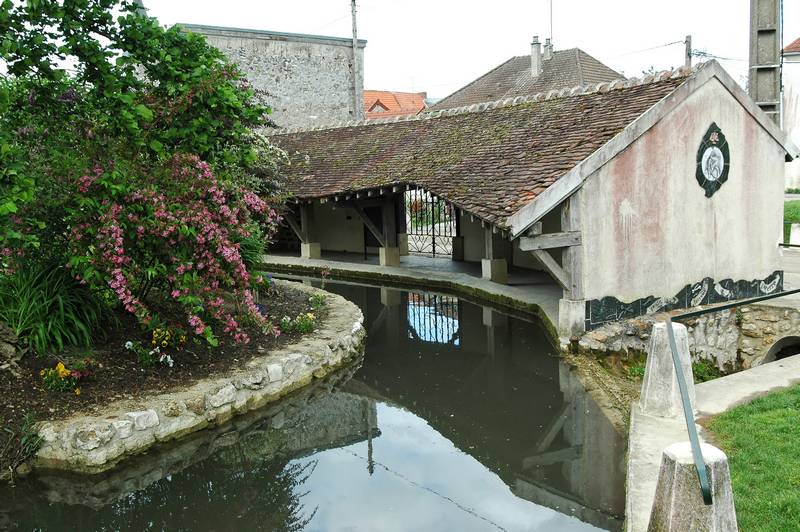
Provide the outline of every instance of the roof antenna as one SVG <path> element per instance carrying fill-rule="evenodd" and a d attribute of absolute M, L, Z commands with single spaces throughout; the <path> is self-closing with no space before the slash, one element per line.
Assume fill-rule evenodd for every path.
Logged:
<path fill-rule="evenodd" d="M 550 35 L 551 43 L 553 40 L 553 0 L 550 0 L 550 5 L 549 3 L 550 11 Z"/>

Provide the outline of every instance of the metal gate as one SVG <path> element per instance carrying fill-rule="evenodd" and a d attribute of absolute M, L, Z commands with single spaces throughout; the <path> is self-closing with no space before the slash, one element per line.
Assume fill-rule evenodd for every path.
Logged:
<path fill-rule="evenodd" d="M 435 256 L 452 254 L 452 238 L 457 235 L 457 216 L 456 209 L 450 204 L 422 189 L 413 189 L 405 192 L 406 225 L 408 237 L 409 252 L 411 253 Z"/>
<path fill-rule="evenodd" d="M 459 323 L 459 301 L 456 297 L 434 294 L 409 292 L 408 297 L 408 337 L 419 341 L 460 346 L 461 338 Z"/>

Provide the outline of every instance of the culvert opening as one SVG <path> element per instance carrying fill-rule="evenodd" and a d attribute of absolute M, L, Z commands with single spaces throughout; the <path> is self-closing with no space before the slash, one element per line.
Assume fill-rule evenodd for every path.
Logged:
<path fill-rule="evenodd" d="M 776 361 L 795 355 L 800 354 L 800 336 L 790 336 L 782 339 L 775 343 L 770 349 L 764 359 L 764 363 Z"/>

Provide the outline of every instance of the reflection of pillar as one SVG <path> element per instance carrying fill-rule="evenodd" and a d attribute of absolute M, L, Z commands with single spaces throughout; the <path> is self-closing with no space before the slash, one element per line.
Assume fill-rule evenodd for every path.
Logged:
<path fill-rule="evenodd" d="M 489 390 L 494 394 L 503 394 L 504 392 L 506 363 L 503 359 L 495 361 L 496 356 L 505 354 L 507 352 L 503 350 L 508 346 L 506 340 L 509 334 L 509 321 L 507 315 L 488 307 L 483 307 L 483 323 L 486 327 L 487 337 L 486 349 L 489 359 L 486 366 L 489 370 L 487 376 L 487 385 Z"/>
<path fill-rule="evenodd" d="M 373 424 L 372 414 L 373 408 L 373 403 L 370 399 L 365 397 L 364 400 L 364 415 L 367 434 L 368 450 L 368 456 L 367 469 L 371 477 L 374 472 L 375 466 L 373 456 L 373 450 L 372 435 L 375 427 Z"/>
<path fill-rule="evenodd" d="M 396 345 L 396 342 L 400 340 L 401 335 L 401 331 L 405 331 L 404 323 L 406 318 L 401 314 L 402 302 L 402 292 L 398 290 L 382 287 L 381 286 L 380 291 L 381 302 L 384 307 L 385 315 L 386 335 L 388 340 Z"/>

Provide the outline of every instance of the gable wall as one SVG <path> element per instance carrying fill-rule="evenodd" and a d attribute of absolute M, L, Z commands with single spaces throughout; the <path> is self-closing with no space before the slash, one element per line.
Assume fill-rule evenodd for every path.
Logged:
<path fill-rule="evenodd" d="M 778 268 L 778 244 L 782 230 L 782 210 L 784 179 L 784 154 L 781 148 L 757 123 L 716 79 L 711 79 L 624 151 L 588 178 L 583 186 L 582 201 L 584 296 L 589 300 L 612 296 L 626 303 L 649 296 L 668 297 L 676 295 L 687 285 L 710 277 L 716 281 L 765 279 Z M 728 180 L 710 199 L 695 179 L 697 149 L 712 121 L 720 127 L 730 146 L 730 168 Z"/>

